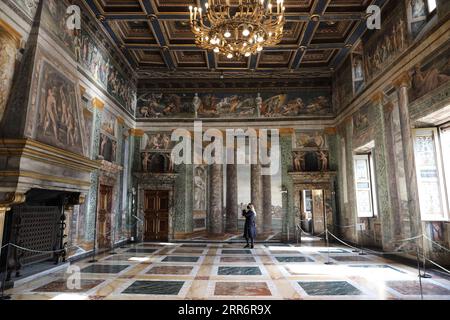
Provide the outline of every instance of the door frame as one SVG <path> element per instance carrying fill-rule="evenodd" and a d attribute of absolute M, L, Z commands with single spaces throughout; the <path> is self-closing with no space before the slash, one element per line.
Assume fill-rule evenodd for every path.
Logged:
<path fill-rule="evenodd" d="M 143 241 L 144 237 L 144 224 L 145 218 L 144 211 L 145 191 L 169 191 L 169 207 L 168 230 L 168 242 L 175 240 L 174 219 L 175 214 L 174 201 L 174 186 L 169 186 L 149 184 L 143 183 L 138 185 L 138 199 L 137 201 L 138 205 L 138 209 L 137 216 L 139 219 L 137 222 L 137 237 L 139 241 Z"/>
<path fill-rule="evenodd" d="M 170 191 L 166 190 L 159 190 L 145 189 L 144 192 L 144 197 L 143 216 L 144 214 L 143 223 L 143 232 L 142 236 L 144 241 L 150 242 L 154 241 L 156 242 L 167 241 L 169 240 L 170 230 L 169 226 L 170 214 Z M 167 194 L 167 200 L 168 204 L 167 213 L 167 239 L 165 238 L 161 240 L 157 239 L 150 240 L 145 238 L 145 225 L 147 222 L 147 218 L 145 213 L 145 209 L 146 195 L 148 193 L 154 193 L 158 194 L 159 193 L 163 193 Z M 158 210 L 156 213 L 159 212 Z"/>

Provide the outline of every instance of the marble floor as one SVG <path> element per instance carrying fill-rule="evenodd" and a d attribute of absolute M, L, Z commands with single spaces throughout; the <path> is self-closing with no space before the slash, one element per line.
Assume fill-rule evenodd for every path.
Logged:
<path fill-rule="evenodd" d="M 256 244 L 255 249 L 243 249 L 241 244 L 211 243 L 146 243 L 125 246 L 116 250 L 116 255 L 104 254 L 98 257 L 98 262 L 89 264 L 88 259 L 72 264 L 69 269 L 36 278 L 7 291 L 13 299 L 40 300 L 104 300 L 157 300 L 191 299 L 198 300 L 277 300 L 330 299 L 369 300 L 421 299 L 417 270 L 412 267 L 372 255 L 359 255 L 346 248 L 334 246 L 329 250 L 321 243 L 310 245 Z M 422 279 L 423 299 L 450 300 L 450 281 L 435 275 L 430 279 Z"/>

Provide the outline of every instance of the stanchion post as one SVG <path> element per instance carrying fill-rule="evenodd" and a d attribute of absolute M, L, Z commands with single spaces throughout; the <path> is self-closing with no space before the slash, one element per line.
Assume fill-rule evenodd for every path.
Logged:
<path fill-rule="evenodd" d="M 358 253 L 360 250 L 356 248 L 351 251 L 354 253 Z M 358 231 L 358 227 L 357 229 L 358 226 L 356 222 L 355 224 L 355 231 L 357 234 Z"/>
<path fill-rule="evenodd" d="M 327 214 L 325 211 L 325 236 L 327 244 L 327 248 L 328 252 L 327 257 L 327 262 L 324 263 L 327 265 L 333 265 L 334 263 L 330 261 L 330 254 L 329 239 L 329 235 L 327 219 Z"/>
<path fill-rule="evenodd" d="M 9 242 L 5 248 L 7 249 L 6 252 L 6 257 L 5 262 L 6 260 L 5 266 L 5 270 L 2 279 L 1 293 L 0 297 L 0 301 L 9 300 L 11 299 L 11 296 L 7 295 L 4 295 L 5 288 L 6 284 L 6 280 L 8 269 L 8 257 L 10 245 Z"/>
<path fill-rule="evenodd" d="M 419 249 L 416 241 L 416 254 L 417 264 L 418 272 L 419 284 L 420 290 L 421 300 L 423 300 L 423 295 L 422 280 L 420 266 Z"/>
<path fill-rule="evenodd" d="M 113 231 L 112 229 L 113 233 L 112 244 L 112 249 L 110 253 L 108 254 L 114 255 L 116 254 L 115 249 L 115 233 L 116 229 L 115 228 L 116 224 L 114 220 Z"/>
<path fill-rule="evenodd" d="M 432 278 L 432 276 L 431 275 L 426 273 L 426 264 L 425 247 L 425 242 L 423 234 L 422 237 L 422 245 L 423 263 L 423 272 L 420 276 L 420 277 L 425 278 Z"/>

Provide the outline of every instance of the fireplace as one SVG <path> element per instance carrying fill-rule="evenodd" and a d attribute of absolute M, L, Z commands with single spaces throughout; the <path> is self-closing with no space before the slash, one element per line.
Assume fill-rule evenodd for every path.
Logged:
<path fill-rule="evenodd" d="M 82 198 L 79 193 L 60 191 L 32 189 L 26 193 L 26 200 L 24 203 L 12 206 L 11 210 L 6 213 L 4 227 L 3 242 L 11 244 L 1 252 L 1 273 L 6 272 L 7 281 L 16 279 L 28 274 L 28 270 L 39 270 L 39 264 L 45 265 L 47 269 L 50 264 L 58 264 L 65 261 L 67 252 L 67 236 L 66 223 L 67 217 L 66 213 L 73 205 L 77 205 L 82 202 Z"/>

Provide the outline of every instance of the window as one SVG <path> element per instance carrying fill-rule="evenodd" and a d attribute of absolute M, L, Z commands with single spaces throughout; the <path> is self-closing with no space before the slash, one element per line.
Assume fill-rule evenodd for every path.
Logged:
<path fill-rule="evenodd" d="M 436 10 L 437 5 L 436 4 L 436 0 L 427 0 L 428 8 L 429 13 L 431 13 L 435 10 Z"/>
<path fill-rule="evenodd" d="M 417 179 L 417 184 L 419 196 L 421 219 L 425 221 L 444 221 L 448 219 L 448 207 L 447 198 L 448 196 L 445 185 L 445 181 L 444 168 L 442 160 L 442 156 L 439 133 L 437 128 L 427 128 L 423 129 L 416 129 L 414 132 L 414 143 L 415 159 Z M 442 134 L 443 142 L 448 145 L 448 134 Z M 446 145 L 444 154 L 449 152 Z M 447 176 L 449 177 L 450 172 L 447 167 Z"/>
<path fill-rule="evenodd" d="M 375 187 L 375 181 L 374 168 L 372 154 L 368 153 L 369 154 L 355 155 L 354 158 L 355 185 L 357 204 L 357 215 L 361 218 L 373 217 L 377 215 L 377 205 Z"/>

